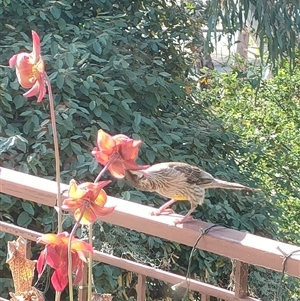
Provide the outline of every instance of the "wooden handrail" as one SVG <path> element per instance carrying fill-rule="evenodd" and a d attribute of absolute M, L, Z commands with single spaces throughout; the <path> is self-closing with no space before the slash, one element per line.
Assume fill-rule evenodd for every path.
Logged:
<path fill-rule="evenodd" d="M 187 288 L 205 294 L 230 301 L 259 301 L 259 299 L 248 297 L 237 297 L 234 292 L 208 284 L 203 282 L 190 279 L 188 282 L 185 277 L 162 270 L 158 269 L 115 256 L 98 251 L 94 251 L 93 259 L 100 262 L 118 267 L 125 270 L 133 272 L 139 275 L 141 275 L 139 280 L 143 280 L 144 276 L 158 279 L 171 284 L 176 284 L 181 287 Z M 0 231 L 6 232 L 17 236 L 21 236 L 27 239 L 35 241 L 43 234 L 41 233 L 20 227 L 15 225 L 0 221 Z M 144 284 L 140 283 L 140 287 Z M 143 290 L 143 287 L 139 288 Z"/>
<path fill-rule="evenodd" d="M 281 271 L 284 255 L 297 251 L 299 247 L 262 237 L 243 232 L 221 227 L 217 227 L 212 229 L 201 238 L 196 247 L 203 250 L 211 252 L 243 262 L 263 267 L 277 271 Z M 108 197 L 107 206 L 116 205 L 116 210 L 111 214 L 100 219 L 106 222 L 138 231 L 190 246 L 193 246 L 202 231 L 212 226 L 212 224 L 197 220 L 177 226 L 173 225 L 174 220 L 180 216 L 174 214 L 167 216 L 150 216 L 152 208 L 132 202 L 112 197 Z M 0 192 L 24 199 L 53 207 L 55 205 L 56 191 L 56 183 L 52 181 L 1 167 L 0 172 Z M 286 260 L 285 273 L 300 278 L 300 253 L 295 253 Z M 67 189 L 68 185 L 62 184 L 62 190 Z"/>

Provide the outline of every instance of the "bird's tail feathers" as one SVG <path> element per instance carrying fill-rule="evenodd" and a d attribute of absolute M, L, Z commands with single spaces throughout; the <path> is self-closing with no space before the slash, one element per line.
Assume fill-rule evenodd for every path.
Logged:
<path fill-rule="evenodd" d="M 225 181 L 223 180 L 218 179 L 214 179 L 214 181 L 212 181 L 204 188 L 219 188 L 237 190 L 241 190 L 256 191 L 260 190 L 260 189 L 249 187 L 238 183 Z"/>

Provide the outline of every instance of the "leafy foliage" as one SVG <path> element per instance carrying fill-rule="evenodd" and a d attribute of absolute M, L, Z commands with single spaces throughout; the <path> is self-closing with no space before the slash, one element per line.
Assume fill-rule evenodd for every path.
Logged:
<path fill-rule="evenodd" d="M 53 164 L 54 158 L 52 136 L 47 102 L 43 101 L 43 107 L 22 97 L 19 85 L 10 69 L 5 67 L 12 54 L 23 50 L 24 40 L 28 51 L 31 44 L 29 32 L 33 29 L 42 34 L 42 48 L 47 70 L 51 80 L 56 104 L 56 115 L 61 153 L 62 181 L 67 182 L 74 177 L 78 181 L 91 179 L 99 170 L 98 164 L 92 159 L 91 152 L 95 144 L 96 133 L 100 127 L 114 135 L 120 132 L 145 141 L 141 151 L 141 163 L 150 163 L 173 160 L 182 161 L 201 166 L 215 176 L 227 180 L 234 180 L 252 186 L 263 186 L 251 157 L 256 155 L 256 148 L 240 139 L 239 135 L 225 129 L 222 120 L 215 116 L 210 106 L 219 99 L 218 90 L 213 90 L 197 99 L 186 93 L 194 84 L 188 75 L 193 60 L 185 50 L 200 42 L 194 36 L 197 25 L 189 16 L 190 12 L 177 5 L 175 1 L 144 2 L 118 1 L 32 1 L 6 1 L 0 9 L 3 37 L 1 41 L 0 95 L 1 99 L 0 136 L 1 162 L 2 166 L 53 179 L 55 173 Z M 196 214 L 197 218 L 217 223 L 223 223 L 233 228 L 275 237 L 276 229 L 274 222 L 279 216 L 279 212 L 264 192 L 254 195 L 212 189 L 207 195 L 207 202 Z M 104 224 L 95 229 L 99 249 L 185 275 L 188 261 L 190 248 L 132 231 Z M 6 196 L 1 196 L 2 217 L 19 225 L 45 232 L 55 229 L 52 209 Z M 192 276 L 224 287 L 228 286 L 231 267 L 229 260 L 201 251 L 196 251 L 191 269 Z M 124 296 L 135 296 L 135 277 L 117 268 L 98 264 L 95 268 L 95 285 L 100 290 L 114 292 L 117 300 L 124 300 Z M 135 191 L 119 180 L 107 189 L 108 194 L 155 206 L 161 205 L 162 199 L 155 195 Z M 166 284 L 153 280 L 149 286 L 149 301 L 169 296 L 179 299 L 178 292 L 172 292 Z M 3 271 L 2 295 L 6 296 L 7 291 L 9 274 L 5 268 L 5 252 L 0 252 L 0 267 Z M 187 211 L 185 203 L 175 205 L 177 212 Z M 4 246 L 11 237 L 3 234 L 0 244 Z M 71 220 L 66 218 L 64 225 L 66 229 L 71 226 Z M 232 82 L 229 90 L 237 90 L 237 83 Z"/>
<path fill-rule="evenodd" d="M 241 139 L 249 150 L 242 158 L 247 161 L 248 167 L 253 166 L 251 174 L 261 180 L 267 197 L 282 213 L 276 217 L 279 228 L 275 236 L 289 243 L 299 245 L 300 230 L 299 207 L 299 190 L 300 186 L 299 169 L 299 130 L 300 118 L 299 111 L 300 107 L 299 96 L 299 81 L 300 77 L 299 68 L 295 68 L 293 73 L 289 74 L 289 65 L 285 64 L 285 68 L 279 69 L 278 75 L 271 79 L 260 81 L 261 70 L 249 67 L 248 77 L 243 76 L 239 69 L 229 73 L 211 75 L 212 79 L 209 89 L 200 93 L 199 97 L 211 102 L 211 108 L 215 114 L 225 121 L 224 127 L 239 134 Z M 296 300 L 299 295 L 300 283 L 287 277 L 284 283 L 285 294 L 282 290 L 280 296 L 276 295 L 274 288 L 278 286 L 278 280 L 282 276 L 273 274 L 275 282 L 269 286 L 253 285 L 260 288 L 253 291 L 260 296 L 273 296 L 278 298 L 285 295 Z M 251 278 L 253 283 L 270 273 L 258 268 Z M 211 93 L 219 96 L 211 98 Z M 256 86 L 260 82 L 260 87 Z"/>
<path fill-rule="evenodd" d="M 237 30 L 243 31 L 246 28 L 255 34 L 258 40 L 260 53 L 260 58 L 263 59 L 265 54 L 267 55 L 267 60 L 275 66 L 281 65 L 287 57 L 294 66 L 296 54 L 300 47 L 299 33 L 300 31 L 300 19 L 299 12 L 300 6 L 299 1 L 293 0 L 288 2 L 276 0 L 271 3 L 267 0 L 260 1 L 252 0 L 245 0 L 241 1 L 231 0 L 224 1 L 212 0 L 208 2 L 206 14 L 207 18 L 206 23 L 208 27 L 208 32 L 206 44 L 206 48 L 208 48 L 212 35 L 216 35 L 215 29 L 219 22 L 223 25 L 223 33 L 234 36 Z"/>

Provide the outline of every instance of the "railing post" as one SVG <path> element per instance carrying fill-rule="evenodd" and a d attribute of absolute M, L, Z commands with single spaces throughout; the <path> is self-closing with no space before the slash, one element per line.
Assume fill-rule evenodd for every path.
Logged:
<path fill-rule="evenodd" d="M 236 260 L 235 267 L 234 281 L 235 285 L 235 297 L 242 298 L 246 297 L 248 292 L 248 264 L 240 261 Z"/>
<path fill-rule="evenodd" d="M 137 292 L 137 301 L 145 301 L 146 299 L 146 276 L 144 275 L 138 274 Z"/>
<path fill-rule="evenodd" d="M 78 301 L 87 301 L 87 281 L 88 267 L 87 263 L 84 263 L 83 266 L 83 275 L 82 279 L 79 284 L 78 289 Z"/>

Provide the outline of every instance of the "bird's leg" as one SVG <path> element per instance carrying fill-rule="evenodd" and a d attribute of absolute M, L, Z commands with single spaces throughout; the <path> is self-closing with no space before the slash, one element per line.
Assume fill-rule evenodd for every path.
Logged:
<path fill-rule="evenodd" d="M 175 220 L 174 223 L 175 225 L 184 223 L 191 220 L 192 219 L 194 218 L 191 215 L 191 214 L 196 208 L 197 207 L 192 205 L 190 209 L 184 217 L 180 219 Z"/>
<path fill-rule="evenodd" d="M 172 199 L 166 203 L 162 206 L 156 211 L 153 211 L 152 210 L 151 215 L 155 215 L 157 216 L 162 214 L 163 213 L 170 214 L 174 212 L 171 208 L 167 208 L 169 207 L 174 203 L 177 201 L 174 199 Z"/>

